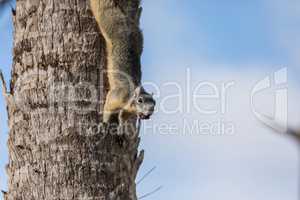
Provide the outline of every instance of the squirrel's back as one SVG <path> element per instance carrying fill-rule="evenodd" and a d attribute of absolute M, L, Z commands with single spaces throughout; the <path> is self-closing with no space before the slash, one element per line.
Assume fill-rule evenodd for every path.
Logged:
<path fill-rule="evenodd" d="M 140 0 L 90 0 L 92 10 L 106 43 L 107 55 L 107 72 L 109 81 L 110 89 L 121 87 L 131 88 L 140 85 L 141 79 L 141 61 L 140 61 L 143 48 L 143 39 L 141 31 L 139 28 L 139 23 L 141 11 L 140 4 Z"/>

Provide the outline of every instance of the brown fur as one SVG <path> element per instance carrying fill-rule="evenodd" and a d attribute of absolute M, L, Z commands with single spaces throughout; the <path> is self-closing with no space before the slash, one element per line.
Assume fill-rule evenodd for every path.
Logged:
<path fill-rule="evenodd" d="M 141 57 L 143 46 L 143 39 L 141 31 L 139 27 L 139 22 L 141 13 L 140 0 L 90 0 L 91 5 L 91 9 L 94 15 L 100 30 L 106 42 L 107 58 L 107 71 L 109 83 L 109 90 L 104 107 L 103 122 L 109 122 L 113 113 L 126 113 L 134 115 L 138 115 L 137 105 L 135 101 L 142 95 L 148 94 L 143 89 L 143 94 L 139 88 L 141 84 Z M 153 99 L 151 106 L 155 104 Z M 127 117 L 131 115 L 123 115 Z"/>

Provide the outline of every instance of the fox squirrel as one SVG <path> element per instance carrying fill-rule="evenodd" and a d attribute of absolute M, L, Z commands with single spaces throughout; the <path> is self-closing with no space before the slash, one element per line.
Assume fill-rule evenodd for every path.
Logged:
<path fill-rule="evenodd" d="M 91 9 L 101 32 L 105 40 L 107 53 L 107 71 L 109 83 L 109 89 L 104 107 L 103 122 L 107 123 L 111 122 L 113 115 L 117 114 L 118 116 L 119 124 L 130 118 L 130 116 L 136 116 L 140 119 L 149 119 L 154 112 L 155 102 L 152 95 L 146 92 L 144 88 L 141 85 L 141 56 L 143 49 L 143 38 L 142 33 L 139 27 L 139 23 L 142 9 L 140 6 L 140 0 L 90 0 Z"/>

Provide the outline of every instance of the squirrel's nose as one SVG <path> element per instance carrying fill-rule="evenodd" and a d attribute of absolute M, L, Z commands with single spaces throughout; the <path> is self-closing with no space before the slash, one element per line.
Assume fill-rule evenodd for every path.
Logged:
<path fill-rule="evenodd" d="M 154 107 L 151 107 L 147 110 L 152 113 L 154 112 Z"/>

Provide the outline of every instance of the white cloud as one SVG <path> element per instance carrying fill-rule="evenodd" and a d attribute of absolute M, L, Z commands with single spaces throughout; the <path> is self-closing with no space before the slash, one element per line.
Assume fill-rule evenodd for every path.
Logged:
<path fill-rule="evenodd" d="M 235 81 L 235 85 L 228 92 L 228 110 L 225 115 L 219 114 L 210 116 L 200 115 L 193 108 L 191 114 L 183 113 L 168 115 L 158 111 L 151 122 L 145 122 L 149 124 L 158 124 L 167 123 L 179 126 L 179 132 L 174 135 L 164 135 L 157 129 L 153 131 L 149 130 L 142 137 L 143 146 L 146 150 L 146 163 L 141 173 L 152 165 L 157 165 L 161 176 L 153 176 L 151 182 L 166 186 L 155 199 L 163 199 L 170 196 L 174 200 L 183 198 L 192 200 L 205 199 L 249 199 L 262 200 L 267 197 L 271 199 L 297 199 L 297 149 L 294 143 L 287 139 L 276 134 L 262 125 L 253 115 L 250 105 L 250 96 L 251 90 L 256 83 L 281 68 L 260 68 L 259 64 L 252 67 L 235 66 L 240 70 L 234 71 L 232 67 L 225 66 L 214 66 L 207 64 L 202 64 L 198 61 L 200 68 L 195 67 L 191 68 L 191 87 L 204 80 L 218 84 L 229 81 Z M 199 120 L 212 122 L 221 118 L 225 121 L 232 121 L 236 128 L 234 134 L 229 136 L 196 135 L 198 134 L 183 135 L 182 119 L 189 121 Z M 290 111 L 289 116 L 294 119 L 292 123 L 300 123 L 298 116 L 300 110 L 298 106 L 299 88 L 291 83 L 289 94 L 294 98 L 290 98 Z M 270 100 L 273 96 L 275 88 L 272 89 L 264 97 L 257 100 L 260 111 L 265 112 L 273 109 L 273 104 Z M 174 74 L 166 79 L 176 81 L 184 88 L 185 82 L 185 68 L 174 65 Z M 176 90 L 160 86 L 162 90 L 162 98 L 166 94 Z M 145 181 L 145 189 L 139 191 L 147 191 L 150 187 Z M 184 104 L 188 103 L 185 94 Z M 215 104 L 212 100 L 209 105 Z"/>

